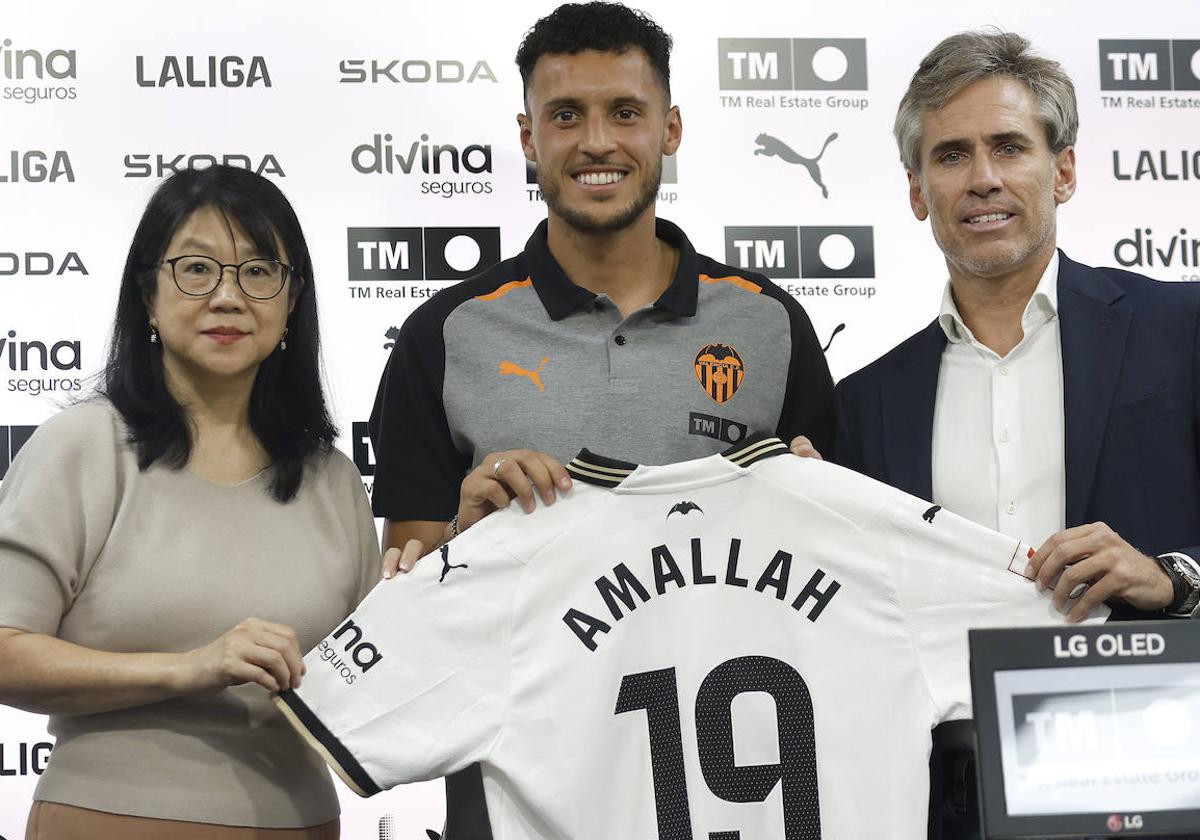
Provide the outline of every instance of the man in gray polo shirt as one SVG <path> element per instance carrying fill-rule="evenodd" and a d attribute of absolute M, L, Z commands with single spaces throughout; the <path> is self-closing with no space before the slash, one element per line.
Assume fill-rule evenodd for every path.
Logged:
<path fill-rule="evenodd" d="M 756 431 L 791 439 L 804 434 L 818 450 L 831 451 L 834 423 L 831 377 L 809 319 L 796 301 L 765 278 L 699 255 L 679 228 L 654 216 L 664 154 L 675 154 L 683 131 L 679 109 L 669 103 L 669 37 L 649 18 L 616 3 L 563 5 L 528 32 L 517 56 L 525 88 L 525 113 L 518 116 L 523 153 L 534 163 L 549 212 L 519 255 L 436 295 L 406 319 L 382 379 L 370 423 L 377 463 L 372 501 L 376 515 L 386 518 L 385 548 L 417 539 L 427 548 L 440 542 L 448 520 L 462 512 L 465 524 L 519 494 L 531 507 L 530 480 L 548 501 L 570 482 L 560 464 L 583 446 L 631 461 L 658 464 L 712 455 Z M 447 839 L 490 837 L 482 804 L 482 797 L 465 796 L 462 779 L 449 785 Z"/>

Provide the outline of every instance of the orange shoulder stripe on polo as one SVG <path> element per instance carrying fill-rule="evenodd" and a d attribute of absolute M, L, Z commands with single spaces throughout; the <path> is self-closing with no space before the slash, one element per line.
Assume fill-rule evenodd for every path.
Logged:
<path fill-rule="evenodd" d="M 505 283 L 492 292 L 477 296 L 475 299 L 483 301 L 492 301 L 497 300 L 515 289 L 532 285 L 532 278 L 528 277 L 523 280 L 515 280 Z"/>
<path fill-rule="evenodd" d="M 728 282 L 751 293 L 760 294 L 763 288 L 759 285 L 739 276 L 730 276 L 714 278 L 703 274 L 698 277 L 701 282 L 708 283 Z"/>

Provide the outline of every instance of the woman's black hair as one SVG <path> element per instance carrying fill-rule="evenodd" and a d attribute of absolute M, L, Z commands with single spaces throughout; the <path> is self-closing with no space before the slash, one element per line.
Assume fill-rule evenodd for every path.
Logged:
<path fill-rule="evenodd" d="M 169 392 L 164 375 L 161 343 L 151 343 L 149 317 L 145 302 L 155 298 L 159 265 L 176 230 L 199 208 L 212 207 L 246 232 L 263 256 L 287 262 L 295 268 L 287 292 L 296 303 L 288 319 L 287 350 L 276 349 L 260 364 L 252 390 L 249 408 L 249 424 L 270 458 L 271 493 L 280 503 L 292 500 L 301 485 L 306 457 L 316 451 L 328 451 L 337 433 L 328 412 L 322 386 L 318 324 L 310 254 L 295 212 L 279 188 L 266 178 L 239 167 L 216 165 L 207 168 L 182 170 L 163 182 L 151 197 L 135 233 L 124 269 L 102 389 L 129 427 L 129 443 L 136 448 L 140 470 L 160 461 L 177 469 L 185 467 L 191 453 L 192 435 L 186 411 Z"/>

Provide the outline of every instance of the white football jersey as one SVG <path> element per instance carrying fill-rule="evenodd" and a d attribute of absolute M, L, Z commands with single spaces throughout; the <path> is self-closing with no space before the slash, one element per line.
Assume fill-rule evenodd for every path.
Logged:
<path fill-rule="evenodd" d="M 308 655 L 303 687 L 280 696 L 280 706 L 346 781 L 364 796 L 406 782 L 441 777 L 479 761 L 495 839 L 614 840 L 899 840 L 925 837 L 930 729 L 941 720 L 970 716 L 967 628 L 1056 624 L 1064 619 L 1022 574 L 1030 547 L 858 474 L 820 461 L 791 457 L 783 443 L 769 438 L 747 442 L 737 452 L 661 467 L 637 466 L 583 453 L 571 465 L 576 487 L 554 504 L 526 515 L 516 505 L 494 514 L 402 575 L 378 585 L 353 614 Z"/>

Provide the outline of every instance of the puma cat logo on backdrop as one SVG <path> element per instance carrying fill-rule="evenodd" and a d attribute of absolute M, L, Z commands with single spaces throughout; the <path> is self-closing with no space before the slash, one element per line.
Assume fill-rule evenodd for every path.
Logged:
<path fill-rule="evenodd" d="M 540 365 L 534 371 L 529 371 L 517 364 L 506 360 L 499 363 L 499 375 L 511 375 L 527 377 L 534 383 L 540 392 L 545 392 L 545 387 L 540 378 L 540 373 L 544 367 L 550 360 L 549 358 L 543 358 Z"/>
<path fill-rule="evenodd" d="M 932 523 L 936 515 L 941 509 L 941 505 L 933 505 L 924 512 L 922 516 L 923 520 L 929 523 Z"/>
<path fill-rule="evenodd" d="M 820 169 L 818 163 L 830 143 L 837 138 L 838 134 L 834 132 L 827 137 L 820 151 L 815 158 L 807 158 L 799 154 L 782 141 L 770 135 L 763 133 L 759 134 L 756 140 L 760 147 L 754 150 L 754 155 L 777 156 L 786 162 L 804 166 L 815 183 L 821 188 L 823 197 L 828 198 L 828 190 L 822 181 Z"/>

